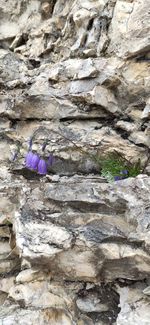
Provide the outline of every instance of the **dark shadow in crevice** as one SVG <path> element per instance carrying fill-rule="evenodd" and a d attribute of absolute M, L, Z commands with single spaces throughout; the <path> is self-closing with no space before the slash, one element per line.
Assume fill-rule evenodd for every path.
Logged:
<path fill-rule="evenodd" d="M 30 59 L 29 60 L 29 65 L 28 69 L 30 70 L 34 69 L 39 68 L 41 63 L 40 60 Z"/>
<path fill-rule="evenodd" d="M 89 31 L 92 29 L 94 21 L 94 18 L 91 18 L 89 21 L 87 28 L 88 32 Z"/>

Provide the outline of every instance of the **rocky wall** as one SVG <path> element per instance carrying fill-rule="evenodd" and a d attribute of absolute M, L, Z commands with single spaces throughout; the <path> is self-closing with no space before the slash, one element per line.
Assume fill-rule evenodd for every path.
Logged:
<path fill-rule="evenodd" d="M 150 179 L 149 149 L 150 145 L 150 100 L 149 96 L 150 84 L 150 16 L 148 0 L 28 0 L 0 0 L 0 7 L 0 325 L 108 325 L 149 325 L 150 321 Z M 140 158 L 143 172 L 136 177 L 110 183 L 100 175 L 100 168 L 91 157 L 96 151 L 100 155 L 114 151 L 118 151 L 134 164 Z M 24 160 L 29 144 L 29 140 L 34 134 L 33 149 L 42 155 L 42 145 L 46 138 L 45 158 L 53 154 L 56 162 L 49 167 L 46 175 L 42 176 L 26 168 Z M 11 160 L 15 152 L 16 160 Z"/>

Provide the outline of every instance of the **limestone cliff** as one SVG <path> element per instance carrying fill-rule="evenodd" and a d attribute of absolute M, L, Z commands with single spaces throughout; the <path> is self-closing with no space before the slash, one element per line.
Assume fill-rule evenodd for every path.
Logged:
<path fill-rule="evenodd" d="M 0 325 L 108 325 L 150 325 L 150 176 L 149 152 L 150 142 L 150 96 L 150 33 L 149 0 L 0 0 L 0 7 L 0 240 Z M 129 161 L 134 162 L 141 160 L 142 170 L 139 176 L 110 183 L 101 175 L 99 167 L 91 157 L 96 151 L 101 155 L 116 150 Z M 46 139 L 44 156 L 48 159 L 49 154 L 53 154 L 56 160 L 44 176 L 26 168 L 24 160 L 32 137 L 32 150 L 42 155 L 42 145 Z"/>

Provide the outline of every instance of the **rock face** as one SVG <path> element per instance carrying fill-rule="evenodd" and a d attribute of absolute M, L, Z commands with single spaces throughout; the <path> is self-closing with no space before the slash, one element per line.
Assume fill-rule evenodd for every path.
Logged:
<path fill-rule="evenodd" d="M 51 1 L 27 0 L 1 0 L 0 7 L 0 189 L 0 324 L 7 325 L 23 324 L 34 325 L 40 324 L 65 325 L 149 325 L 150 315 L 150 195 L 150 166 L 149 162 L 150 130 L 149 121 L 150 104 L 149 93 L 150 85 L 149 0 L 77 0 L 55 0 Z M 143 170 L 137 177 L 110 183 L 100 175 L 99 165 L 92 157 L 96 152 L 100 155 L 118 150 L 128 161 L 137 162 L 140 157 Z M 24 158 L 29 148 L 32 136 L 32 150 L 42 155 L 42 145 L 46 139 L 44 156 L 47 160 L 51 152 L 55 158 L 55 163 L 49 167 L 46 176 L 42 176 L 24 166 Z"/>

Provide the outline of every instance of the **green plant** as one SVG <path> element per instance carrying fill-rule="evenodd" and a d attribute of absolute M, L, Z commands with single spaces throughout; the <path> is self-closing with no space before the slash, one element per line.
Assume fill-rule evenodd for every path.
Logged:
<path fill-rule="evenodd" d="M 97 160 L 101 170 L 101 175 L 107 178 L 109 182 L 110 181 L 116 181 L 127 178 L 128 177 L 134 177 L 141 173 L 141 163 L 139 159 L 138 162 L 134 164 L 129 161 L 119 153 L 115 151 L 116 152 L 109 153 L 102 157 L 99 157 Z"/>
<path fill-rule="evenodd" d="M 25 162 L 24 166 L 29 169 L 37 172 L 41 175 L 45 175 L 47 172 L 47 166 L 52 166 L 55 160 L 51 152 L 47 161 L 43 156 L 44 152 L 47 145 L 50 141 L 51 137 L 50 133 L 52 132 L 72 145 L 71 151 L 77 151 L 89 159 L 93 160 L 99 168 L 101 175 L 108 179 L 108 181 L 116 181 L 130 177 L 135 177 L 141 173 L 145 172 L 150 159 L 150 154 L 148 149 L 147 161 L 142 169 L 140 158 L 136 163 L 132 163 L 126 159 L 123 155 L 115 150 L 112 152 L 101 155 L 98 152 L 99 148 L 95 153 L 95 147 L 93 151 L 93 146 L 86 144 L 84 147 L 79 145 L 73 140 L 69 138 L 64 133 L 62 129 L 54 130 L 49 130 L 42 126 L 36 130 L 34 132 L 32 136 L 28 142 L 28 150 L 27 154 L 25 158 Z M 32 143 L 36 136 L 40 134 L 41 132 L 43 137 L 45 138 L 41 149 L 43 153 L 41 158 L 37 152 L 32 152 Z M 21 145 L 18 143 L 12 157 L 12 161 L 15 161 L 20 153 L 20 149 Z M 66 151 L 71 149 L 66 145 Z"/>
<path fill-rule="evenodd" d="M 133 164 L 130 166 L 129 167 L 128 177 L 135 177 L 140 174 L 142 170 L 140 158 L 137 163 Z"/>

